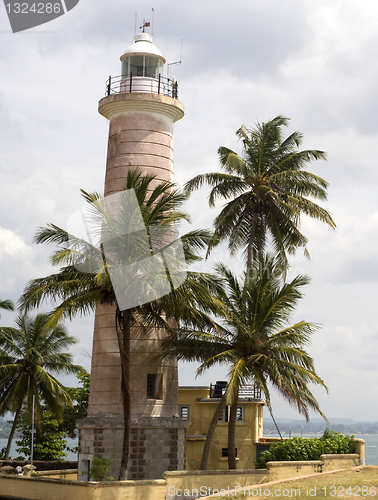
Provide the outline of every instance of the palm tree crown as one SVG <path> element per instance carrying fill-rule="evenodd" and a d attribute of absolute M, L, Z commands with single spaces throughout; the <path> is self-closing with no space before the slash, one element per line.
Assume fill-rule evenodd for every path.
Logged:
<path fill-rule="evenodd" d="M 215 231 L 209 246 L 209 251 L 221 241 L 228 239 L 229 250 L 233 254 L 240 248 L 245 249 L 247 269 L 251 268 L 254 256 L 263 251 L 270 236 L 276 254 L 287 263 L 286 253 L 293 253 L 297 247 L 306 247 L 307 239 L 299 229 L 300 215 L 304 214 L 328 224 L 331 228 L 335 228 L 335 224 L 330 214 L 308 198 L 327 200 L 327 181 L 305 170 L 304 167 L 314 160 L 326 159 L 324 151 L 312 150 L 297 151 L 302 139 L 302 134 L 296 131 L 284 140 L 282 129 L 288 125 L 288 118 L 278 116 L 272 120 L 258 125 L 253 129 L 242 126 L 236 133 L 243 145 L 243 152 L 242 156 L 225 147 L 220 147 L 218 151 L 220 163 L 224 173 L 209 173 L 196 176 L 186 184 L 187 194 L 204 185 L 210 186 L 209 205 L 213 206 L 218 198 L 229 200 L 214 221 Z"/>
<path fill-rule="evenodd" d="M 255 261 L 249 273 L 245 273 L 241 280 L 234 276 L 231 271 L 221 264 L 217 265 L 217 272 L 224 282 L 224 290 L 217 294 L 219 323 L 202 331 L 195 329 L 179 329 L 177 339 L 168 339 L 165 344 L 166 349 L 177 355 L 179 359 L 202 362 L 196 373 L 199 374 L 217 364 L 225 364 L 229 365 L 227 397 L 231 405 L 230 427 L 232 411 L 236 412 L 239 388 L 252 381 L 264 390 L 268 408 L 271 410 L 269 385 L 275 387 L 283 397 L 308 419 L 310 409 L 323 415 L 316 399 L 308 388 L 309 383 L 326 387 L 320 377 L 315 373 L 313 361 L 305 349 L 310 343 L 310 337 L 319 327 L 315 324 L 302 321 L 290 326 L 286 326 L 294 309 L 302 295 L 301 288 L 309 282 L 308 276 L 299 275 L 290 282 L 286 283 L 283 278 L 285 268 L 280 260 L 272 257 L 260 255 L 259 261 Z M 229 451 L 236 447 L 229 443 Z"/>
<path fill-rule="evenodd" d="M 134 189 L 143 218 L 143 225 L 147 232 L 147 240 L 137 232 L 125 230 L 125 224 L 132 224 L 133 218 L 124 213 L 122 205 L 115 218 L 97 193 L 90 194 L 82 190 L 83 197 L 91 206 L 93 226 L 104 236 L 105 243 L 97 247 L 53 224 L 40 228 L 35 237 L 35 243 L 50 243 L 57 244 L 59 248 L 51 255 L 51 263 L 55 266 L 61 266 L 58 273 L 31 281 L 27 286 L 20 300 L 21 309 L 26 312 L 34 307 L 38 307 L 47 299 L 55 301 L 57 305 L 51 316 L 51 321 L 55 322 L 63 318 L 73 319 L 77 314 L 86 314 L 95 309 L 97 303 L 112 305 L 118 304 L 111 276 L 113 270 L 121 269 L 123 265 L 131 264 L 136 253 L 140 258 L 153 251 L 152 245 L 163 246 L 166 242 L 156 241 L 156 228 L 161 229 L 161 234 L 171 240 L 175 226 L 184 220 L 189 221 L 188 215 L 179 209 L 187 196 L 180 192 L 169 182 L 162 182 L 152 190 L 151 186 L 156 176 L 144 175 L 137 169 L 128 172 L 125 187 L 125 191 Z M 211 232 L 204 230 L 194 230 L 182 236 L 185 263 L 189 264 L 199 259 L 197 251 L 206 247 L 211 237 Z M 197 279 L 201 279 L 206 275 L 202 275 Z M 195 274 L 189 275 L 195 279 Z"/>
<path fill-rule="evenodd" d="M 171 265 L 175 252 L 164 251 L 161 272 L 141 267 L 135 280 L 125 280 L 121 270 L 132 263 L 138 255 L 138 264 L 153 254 L 155 249 L 169 248 L 174 241 L 174 230 L 176 225 L 190 218 L 180 209 L 187 196 L 176 189 L 173 183 L 163 181 L 154 188 L 155 176 L 144 175 L 138 170 L 129 170 L 125 184 L 125 191 L 134 190 L 138 206 L 135 213 L 130 213 L 130 204 L 122 205 L 122 199 L 114 214 L 112 207 L 108 208 L 99 195 L 83 192 L 84 197 L 91 205 L 94 225 L 104 242 L 97 247 L 54 225 L 39 229 L 36 238 L 36 243 L 54 243 L 60 246 L 52 255 L 51 262 L 61 267 L 59 272 L 50 276 L 34 280 L 28 284 L 20 300 L 21 306 L 25 311 L 38 306 L 46 299 L 53 299 L 57 304 L 50 317 L 52 325 L 62 318 L 71 318 L 95 310 L 96 304 L 115 305 L 117 336 L 121 360 L 124 421 L 124 432 L 123 455 L 119 479 L 126 479 L 129 446 L 130 410 L 129 380 L 130 374 L 130 332 L 143 331 L 157 327 L 172 330 L 165 318 L 183 319 L 189 324 L 211 325 L 212 321 L 205 312 L 208 303 L 212 301 L 211 295 L 217 288 L 217 284 L 210 275 L 187 272 L 185 281 L 179 287 L 175 286 L 175 272 L 200 258 L 196 251 L 206 248 L 212 235 L 207 231 L 197 230 L 186 233 L 182 239 L 184 257 L 176 268 Z M 118 276 L 122 282 L 122 295 L 129 297 L 144 293 L 148 288 L 150 301 L 127 308 L 119 306 L 116 286 Z M 159 290 L 159 281 L 168 276 L 170 285 L 167 295 L 155 294 L 155 282 Z M 144 277 L 155 277 L 154 286 Z M 141 214 L 142 220 L 134 215 Z"/>
<path fill-rule="evenodd" d="M 18 316 L 15 321 L 16 327 L 0 327 L 0 415 L 4 415 L 8 411 L 15 413 L 13 425 L 9 439 L 5 458 L 7 458 L 15 429 L 22 405 L 26 403 L 29 416 L 31 416 L 32 403 L 33 395 L 35 399 L 35 409 L 37 421 L 42 418 L 42 400 L 52 413 L 58 417 L 62 416 L 65 403 L 71 404 L 71 399 L 64 387 L 52 374 L 74 374 L 84 371 L 83 367 L 73 364 L 71 354 L 63 351 L 76 343 L 76 339 L 68 335 L 66 329 L 60 324 L 52 328 L 48 327 L 49 316 L 45 314 L 38 314 L 34 319 L 25 315 Z"/>

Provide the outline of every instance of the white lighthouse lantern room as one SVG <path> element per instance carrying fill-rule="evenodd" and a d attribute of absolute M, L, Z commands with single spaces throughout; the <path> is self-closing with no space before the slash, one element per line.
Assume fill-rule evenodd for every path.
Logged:
<path fill-rule="evenodd" d="M 159 82 L 162 84 L 164 65 L 166 61 L 156 46 L 152 42 L 152 35 L 144 32 L 134 36 L 134 41 L 120 58 L 122 63 L 122 84 L 124 91 L 154 92 L 158 93 Z"/>
<path fill-rule="evenodd" d="M 178 98 L 177 83 L 174 79 L 167 78 L 165 74 L 165 66 L 166 60 L 153 42 L 153 35 L 143 32 L 135 35 L 132 44 L 127 48 L 125 52 L 120 58 L 122 65 L 120 77 L 110 78 L 107 83 L 107 94 L 116 93 L 148 93 L 159 94 Z"/>

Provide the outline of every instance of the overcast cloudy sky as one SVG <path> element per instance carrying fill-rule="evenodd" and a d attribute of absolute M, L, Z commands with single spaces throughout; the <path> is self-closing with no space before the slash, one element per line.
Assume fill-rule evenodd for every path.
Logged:
<path fill-rule="evenodd" d="M 32 239 L 37 227 L 51 222 L 64 227 L 68 218 L 81 204 L 79 189 L 103 191 L 108 124 L 97 112 L 97 102 L 103 97 L 107 76 L 120 74 L 119 57 L 132 42 L 136 11 L 139 27 L 144 19 L 151 20 L 151 7 L 155 9 L 155 42 L 169 63 L 179 61 L 183 38 L 182 64 L 172 68 L 179 83 L 179 97 L 186 107 L 186 116 L 175 125 L 175 180 L 181 186 L 195 174 L 218 170 L 216 149 L 222 145 L 241 151 L 234 132 L 243 124 L 252 125 L 281 114 L 291 118 L 289 131 L 300 130 L 304 135 L 303 148 L 327 151 L 329 161 L 312 164 L 312 171 L 329 181 L 329 201 L 325 204 L 337 223 L 336 232 L 315 221 L 303 220 L 302 229 L 309 239 L 310 262 L 304 262 L 300 252 L 293 261 L 293 273 L 307 272 L 313 279 L 293 320 L 304 319 L 322 324 L 322 330 L 314 336 L 311 353 L 315 360 L 317 371 L 329 387 L 329 393 L 315 391 L 324 412 L 328 417 L 346 417 L 362 420 L 378 420 L 378 321 L 376 316 L 378 269 L 376 254 L 378 240 L 377 169 L 375 152 L 378 136 L 377 108 L 378 70 L 376 55 L 378 44 L 378 2 L 371 0 L 235 0 L 193 0 L 184 3 L 170 0 L 127 2 L 123 0 L 80 0 L 79 4 L 67 14 L 43 26 L 16 34 L 11 32 L 5 8 L 0 7 L 0 298 L 18 300 L 27 281 L 53 272 L 46 259 L 52 249 L 34 246 Z M 90 367 L 85 352 L 91 349 L 93 318 L 77 319 L 67 327 L 81 342 L 75 351 L 76 361 Z M 194 193 L 188 205 L 195 227 L 210 227 L 217 210 L 207 209 L 207 191 Z M 221 368 L 195 380 L 195 366 L 185 366 L 180 369 L 181 385 L 204 384 L 226 377 Z M 276 397 L 272 402 L 277 417 L 294 417 L 298 414 Z M 229 259 L 225 251 L 217 250 L 205 267 L 210 270 L 215 259 L 225 260 L 236 269 L 239 264 Z M 2 312 L 1 325 L 11 325 L 15 314 Z"/>

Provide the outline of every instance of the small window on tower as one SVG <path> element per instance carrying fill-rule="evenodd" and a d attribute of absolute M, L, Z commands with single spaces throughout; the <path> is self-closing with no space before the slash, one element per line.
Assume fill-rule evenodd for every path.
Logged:
<path fill-rule="evenodd" d="M 188 405 L 179 405 L 179 414 L 181 418 L 185 420 L 189 420 L 190 412 L 190 406 Z"/>
<path fill-rule="evenodd" d="M 107 159 L 108 161 L 114 158 L 115 157 L 116 149 L 116 134 L 110 136 L 108 142 L 108 150 Z"/>
<path fill-rule="evenodd" d="M 162 399 L 163 390 L 162 385 L 163 377 L 162 379 L 162 374 L 147 374 L 147 399 Z"/>
<path fill-rule="evenodd" d="M 228 448 L 222 448 L 222 455 L 220 456 L 224 457 L 228 457 Z M 235 448 L 235 458 L 237 458 L 237 448 Z"/>

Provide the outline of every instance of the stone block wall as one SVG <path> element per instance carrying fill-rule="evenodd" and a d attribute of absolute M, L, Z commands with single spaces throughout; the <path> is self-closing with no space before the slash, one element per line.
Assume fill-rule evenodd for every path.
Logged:
<path fill-rule="evenodd" d="M 177 417 L 142 417 L 138 419 L 132 418 L 131 424 L 130 449 L 128 476 L 129 480 L 156 479 L 162 478 L 165 471 L 183 470 L 185 466 L 185 451 L 186 431 L 184 421 Z M 122 456 L 123 436 L 123 418 L 119 416 L 109 415 L 90 417 L 78 422 L 79 434 L 79 480 L 86 480 L 86 477 L 81 477 L 82 472 L 88 470 L 88 465 L 94 456 L 107 459 L 111 462 L 110 475 L 117 480 Z"/>
<path fill-rule="evenodd" d="M 183 469 L 185 462 L 185 429 L 171 428 L 131 428 L 129 479 L 153 479 L 163 477 L 164 471 L 173 471 Z"/>

